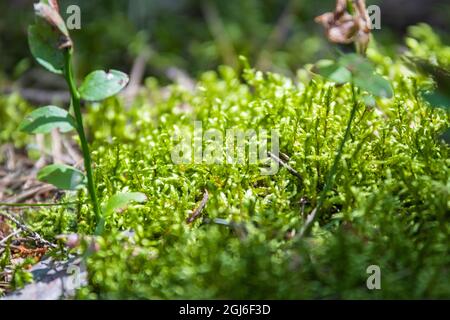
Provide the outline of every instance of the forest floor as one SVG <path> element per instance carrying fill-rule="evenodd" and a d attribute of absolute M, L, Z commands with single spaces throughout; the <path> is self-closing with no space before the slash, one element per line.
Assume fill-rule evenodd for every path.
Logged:
<path fill-rule="evenodd" d="M 450 125 L 449 109 L 431 107 L 420 92 L 430 88 L 430 78 L 409 67 L 401 57 L 389 58 L 378 48 L 369 48 L 368 58 L 392 86 L 394 95 L 390 98 L 367 99 L 367 93 L 348 84 L 336 85 L 310 73 L 308 67 L 301 69 L 295 79 L 274 73 L 264 73 L 248 68 L 241 73 L 227 67 L 205 73 L 189 86 L 174 84 L 162 88 L 155 79 L 148 78 L 131 103 L 120 97 L 86 105 L 84 116 L 91 147 L 98 195 L 103 206 L 116 192 L 139 192 L 145 194 L 147 201 L 132 204 L 105 217 L 105 228 L 98 233 L 86 190 L 62 192 L 35 179 L 37 171 L 50 162 L 64 163 L 83 169 L 80 152 L 70 133 L 31 137 L 15 133 L 15 129 L 32 106 L 16 95 L 0 97 L 0 121 L 5 124 L 1 134 L 0 176 L 0 291 L 14 294 L 35 279 L 33 297 L 65 295 L 42 286 L 42 281 L 51 287 L 55 279 L 67 286 L 79 285 L 79 290 L 69 292 L 82 299 L 115 298 L 188 299 L 415 298 L 446 298 L 450 297 L 449 213 L 450 173 L 449 146 L 440 138 Z M 232 129 L 246 131 L 252 128 L 259 138 L 267 138 L 267 150 L 277 144 L 280 152 L 254 164 L 246 155 L 241 162 L 227 163 L 226 131 Z M 425 55 L 436 54 L 438 61 L 449 61 L 448 47 L 425 47 Z M 381 272 L 381 289 L 373 290 L 367 282 L 375 265 Z M 202 159 L 195 159 L 197 139 L 201 139 Z M 277 168 L 272 174 L 261 174 L 269 162 Z M 335 173 L 330 189 L 323 192 L 333 169 Z M 312 218 L 311 233 L 303 236 L 302 231 Z M 43 203 L 58 204 L 54 206 L 32 206 Z M 311 218 L 320 206 L 320 217 Z M 411 54 L 421 55 L 410 47 Z M 280 140 L 274 142 L 274 131 Z M 25 203 L 15 207 L 11 203 Z"/>

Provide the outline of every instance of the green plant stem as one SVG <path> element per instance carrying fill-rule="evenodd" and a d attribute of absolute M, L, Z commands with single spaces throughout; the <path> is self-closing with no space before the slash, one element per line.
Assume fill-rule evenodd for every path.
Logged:
<path fill-rule="evenodd" d="M 301 238 L 309 234 L 314 223 L 320 216 L 322 208 L 328 193 L 332 188 L 337 171 L 339 163 L 342 157 L 343 151 L 346 143 L 349 137 L 352 124 L 356 115 L 358 104 L 356 97 L 355 87 L 352 82 L 352 101 L 353 105 L 347 125 L 345 133 L 335 157 L 332 167 L 327 176 L 325 184 L 318 201 L 316 208 L 312 211 L 310 220 L 306 222 L 302 230 L 300 231 L 299 236 Z"/>
<path fill-rule="evenodd" d="M 80 95 L 75 84 L 72 66 L 72 49 L 67 49 L 65 52 L 65 69 L 64 71 L 66 80 L 70 90 L 75 117 L 77 124 L 77 131 L 80 138 L 81 147 L 84 160 L 84 164 L 87 176 L 87 185 L 93 208 L 95 216 L 95 221 L 97 224 L 100 219 L 100 211 L 96 191 L 92 168 L 92 163 L 89 148 L 84 130 L 84 129 L 81 111 Z"/>

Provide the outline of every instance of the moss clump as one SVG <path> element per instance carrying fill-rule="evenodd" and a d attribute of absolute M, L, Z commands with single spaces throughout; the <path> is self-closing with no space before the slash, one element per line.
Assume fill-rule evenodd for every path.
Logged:
<path fill-rule="evenodd" d="M 450 295 L 448 246 L 449 240 L 449 148 L 438 137 L 449 125 L 449 112 L 431 108 L 421 97 L 419 91 L 428 81 L 411 71 L 398 59 L 387 58 L 372 48 L 367 55 L 390 80 L 396 96 L 389 100 L 378 100 L 375 107 L 367 105 L 361 91 L 357 96 L 359 107 L 339 167 L 333 189 L 327 196 L 320 221 L 314 226 L 311 237 L 299 242 L 295 236 L 316 203 L 344 132 L 352 105 L 351 87 L 347 85 L 337 87 L 318 78 L 308 82 L 290 79 L 277 74 L 263 73 L 248 69 L 241 75 L 226 67 L 202 75 L 193 93 L 176 86 L 162 89 L 153 80 L 147 81 L 149 91 L 139 97 L 128 111 L 115 99 L 89 108 L 88 121 L 93 127 L 95 170 L 100 198 L 105 199 L 117 192 L 131 190 L 146 193 L 148 202 L 111 215 L 106 222 L 106 232 L 98 240 L 99 250 L 88 257 L 89 285 L 78 292 L 79 298 L 217 298 L 253 299 L 340 298 L 445 298 Z M 278 130 L 280 137 L 280 151 L 289 156 L 288 164 L 302 176 L 301 180 L 282 167 L 276 175 L 261 176 L 258 165 L 198 164 L 173 164 L 171 152 L 176 142 L 172 137 L 185 128 L 192 132 L 195 121 L 202 121 L 204 129 L 216 129 L 222 132 L 229 128 Z M 88 218 L 88 207 L 64 215 L 65 232 L 93 233 L 93 227 Z M 382 290 L 368 290 L 366 268 L 377 264 L 381 270 Z M 204 190 L 208 190 L 209 198 L 201 217 L 191 225 L 185 221 L 202 199 Z M 59 215 L 45 211 L 41 216 L 57 219 Z M 132 237 L 123 233 L 132 230 Z"/>

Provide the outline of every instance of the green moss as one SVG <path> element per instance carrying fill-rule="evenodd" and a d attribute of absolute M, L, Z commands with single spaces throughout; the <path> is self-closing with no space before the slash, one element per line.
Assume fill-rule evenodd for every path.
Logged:
<path fill-rule="evenodd" d="M 26 144 L 27 140 L 27 135 L 17 130 L 21 121 L 22 121 L 25 114 L 31 110 L 31 107 L 17 94 L 11 94 L 13 95 L 0 96 L 0 121 L 1 125 L 0 136 L 0 144 L 3 144 L 13 142 L 16 147 L 22 147 Z M 0 162 L 1 160 L 1 154 L 0 156 Z"/>
<path fill-rule="evenodd" d="M 401 60 L 383 56 L 373 48 L 368 53 L 378 70 L 391 80 L 396 95 L 391 100 L 377 100 L 377 107 L 365 106 L 363 94 L 358 93 L 359 108 L 337 172 L 334 188 L 327 196 L 320 221 L 313 227 L 312 237 L 297 242 L 295 236 L 303 224 L 305 217 L 315 206 L 345 129 L 352 105 L 351 87 L 347 85 L 337 87 L 318 78 L 307 82 L 270 73 L 266 74 L 248 69 L 241 75 L 226 67 L 202 75 L 193 93 L 176 86 L 161 89 L 154 80 L 147 81 L 148 88 L 127 110 L 119 100 L 111 99 L 103 104 L 89 106 L 88 127 L 92 130 L 96 177 L 100 199 L 105 200 L 118 191 L 138 191 L 147 194 L 148 202 L 113 214 L 106 222 L 106 232 L 98 241 L 100 250 L 88 257 L 89 285 L 79 291 L 78 298 L 276 298 L 445 298 L 450 295 L 449 272 L 449 146 L 441 142 L 438 136 L 449 126 L 450 114 L 444 110 L 431 108 L 418 93 L 428 80 L 408 70 Z M 276 129 L 280 135 L 280 151 L 290 157 L 289 163 L 302 177 L 301 181 L 282 166 L 275 176 L 262 176 L 257 165 L 174 164 L 170 154 L 176 142 L 171 137 L 183 128 L 192 132 L 195 120 L 202 121 L 204 129 L 253 128 Z M 42 230 L 50 237 L 53 230 L 44 220 L 51 216 L 61 222 L 53 233 L 68 232 L 93 233 L 87 206 L 59 214 L 41 211 Z M 366 267 L 380 265 L 382 290 L 368 290 Z M 210 196 L 202 216 L 191 225 L 185 221 L 201 200 L 206 188 Z M 124 235 L 127 230 L 135 231 L 131 238 Z"/>

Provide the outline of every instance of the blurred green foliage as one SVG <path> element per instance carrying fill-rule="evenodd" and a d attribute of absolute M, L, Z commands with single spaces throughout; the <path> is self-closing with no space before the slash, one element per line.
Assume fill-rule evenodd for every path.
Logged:
<path fill-rule="evenodd" d="M 260 69 L 275 71 L 290 75 L 301 66 L 306 63 L 330 56 L 335 52 L 323 35 L 323 30 L 313 21 L 315 16 L 332 10 L 335 4 L 334 0 L 309 1 L 293 0 L 271 0 L 265 1 L 253 0 L 231 1 L 209 0 L 133 0 L 99 1 L 81 0 L 74 1 L 60 0 L 63 16 L 67 16 L 66 9 L 69 5 L 76 4 L 81 8 L 81 30 L 72 30 L 72 35 L 77 46 L 79 77 L 84 76 L 88 71 L 106 66 L 129 70 L 136 56 L 144 49 L 151 51 L 148 73 L 162 79 L 167 79 L 167 69 L 174 67 L 184 70 L 189 74 L 195 76 L 206 70 L 213 69 L 222 64 L 236 63 L 238 55 L 244 55 Z M 10 78 L 19 75 L 32 64 L 26 43 L 26 29 L 32 20 L 32 0 L 15 0 L 0 3 L 0 10 L 8 13 L 0 18 L 0 58 L 3 69 Z M 392 54 L 399 39 L 389 26 L 389 21 L 382 19 L 382 30 L 374 30 L 375 36 L 383 43 L 385 50 Z M 382 0 L 372 0 L 368 4 L 382 4 Z"/>
<path fill-rule="evenodd" d="M 0 94 L 0 121 L 1 125 L 0 136 L 0 145 L 13 142 L 16 147 L 24 147 L 27 141 L 26 134 L 18 130 L 19 125 L 22 121 L 25 115 L 32 110 L 32 107 L 25 101 L 21 98 L 19 94 L 15 94 L 7 96 Z"/>
<path fill-rule="evenodd" d="M 334 0 L 326 0 L 318 2 L 272 0 L 263 2 L 256 0 L 232 1 L 223 1 L 173 0 L 169 1 L 125 0 L 110 1 L 102 0 L 95 1 L 81 0 L 76 1 L 60 0 L 63 16 L 68 5 L 77 4 L 81 7 L 82 28 L 71 32 L 77 47 L 80 77 L 89 71 L 106 65 L 129 69 L 138 52 L 144 48 L 149 48 L 152 54 L 149 64 L 151 74 L 164 79 L 168 68 L 175 67 L 182 69 L 195 76 L 202 72 L 216 67 L 221 64 L 232 61 L 237 62 L 237 55 L 245 55 L 253 62 L 264 68 L 286 73 L 291 72 L 303 64 L 320 57 L 328 55 L 330 49 L 320 27 L 312 21 L 315 16 L 333 8 Z M 11 2 L 1 2 L 0 10 L 9 13 L 0 19 L 0 57 L 3 69 L 10 75 L 17 73 L 18 62 L 30 57 L 26 43 L 26 29 L 32 20 L 32 0 L 15 1 Z"/>
<path fill-rule="evenodd" d="M 423 24 L 409 27 L 409 33 L 406 42 L 410 51 L 410 55 L 414 57 L 423 59 L 436 66 L 439 66 L 450 71 L 450 47 L 445 45 L 440 37 L 433 30 L 429 25 Z"/>

